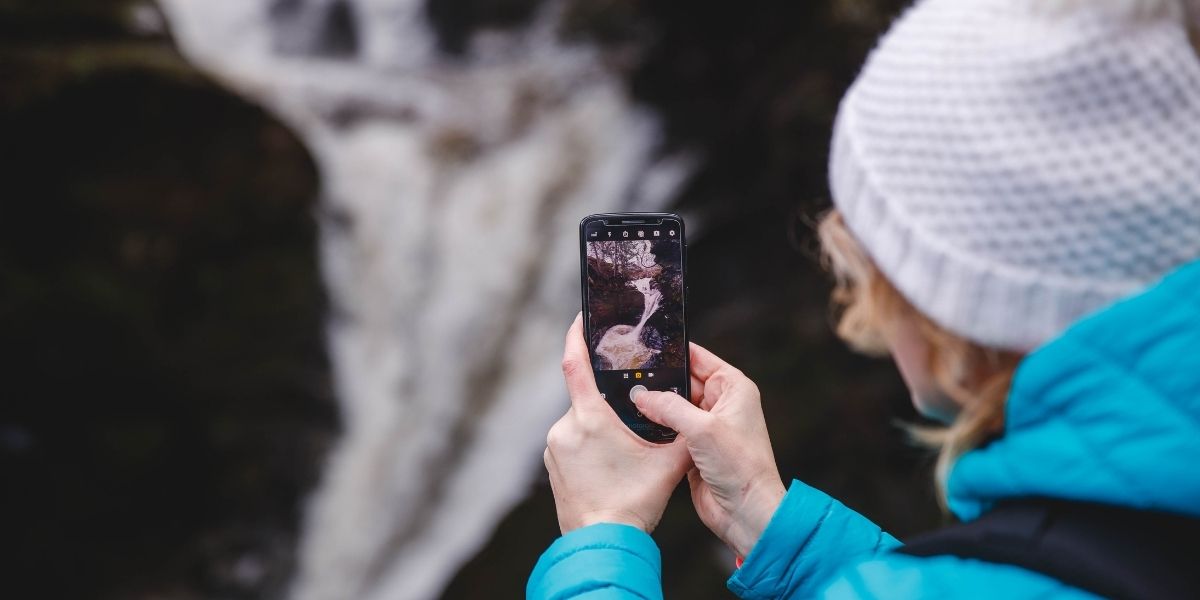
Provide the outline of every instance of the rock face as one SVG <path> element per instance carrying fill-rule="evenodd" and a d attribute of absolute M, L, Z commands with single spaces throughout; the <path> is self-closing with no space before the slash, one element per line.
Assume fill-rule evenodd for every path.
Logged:
<path fill-rule="evenodd" d="M 497 521 L 522 497 L 539 466 L 545 431 L 566 407 L 557 365 L 562 334 L 578 306 L 577 221 L 589 212 L 660 208 L 684 168 L 653 161 L 658 132 L 653 118 L 632 107 L 619 76 L 606 66 L 606 55 L 590 45 L 561 42 L 562 4 L 545 2 L 523 27 L 460 38 L 457 57 L 445 54 L 425 17 L 425 2 L 413 0 L 293 0 L 272 2 L 168 0 L 163 7 L 186 55 L 228 84 L 267 106 L 297 130 L 314 154 L 322 180 L 322 262 L 332 306 L 327 335 L 344 429 L 310 507 L 293 595 L 304 600 L 347 598 L 426 598 L 439 592 L 456 569 L 486 541 Z"/>
<path fill-rule="evenodd" d="M 175 52 L 150 8 L 132 3 L 29 3 L 29 14 L 0 7 L 0 26 L 7 32 L 0 59 L 5 81 L 0 96 L 0 163 L 5 165 L 0 210 L 0 460 L 5 492 L 0 495 L 0 530 L 4 531 L 5 596 L 26 598 L 279 597 L 287 590 L 303 495 L 316 483 L 318 465 L 338 427 L 323 344 L 324 294 L 316 259 L 317 176 L 309 152 L 279 120 L 209 80 Z"/>

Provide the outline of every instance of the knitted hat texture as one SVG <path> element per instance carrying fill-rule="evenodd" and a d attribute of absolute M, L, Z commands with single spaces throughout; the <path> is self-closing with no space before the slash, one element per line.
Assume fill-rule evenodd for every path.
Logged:
<path fill-rule="evenodd" d="M 910 9 L 881 40 L 839 107 L 829 167 L 835 205 L 880 270 L 918 310 L 952 332 L 991 347 L 1028 351 L 1055 336 L 1080 317 L 1155 281 L 1172 268 L 1200 257 L 1200 60 L 1189 41 L 1182 3 L 1170 1 L 923 0 Z"/>

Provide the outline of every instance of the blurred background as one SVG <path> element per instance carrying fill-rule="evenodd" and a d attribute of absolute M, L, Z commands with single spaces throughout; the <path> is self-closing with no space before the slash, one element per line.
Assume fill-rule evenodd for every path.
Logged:
<path fill-rule="evenodd" d="M 897 424 L 915 418 L 892 364 L 851 355 L 831 334 L 827 278 L 819 269 L 811 223 L 829 205 L 824 169 L 836 105 L 874 41 L 903 7 L 894 0 L 745 0 L 741 2 L 614 0 L 0 0 L 0 373 L 0 525 L 5 595 L 24 598 L 518 598 L 537 556 L 559 533 L 541 461 L 545 432 L 567 407 L 558 366 L 563 333 L 579 307 L 576 223 L 588 213 L 625 210 L 677 210 L 689 224 L 690 336 L 744 370 L 760 386 L 781 472 L 824 489 L 902 538 L 940 523 L 924 452 L 908 444 Z M 696 519 L 682 487 L 655 534 L 664 555 L 664 587 L 668 598 L 724 598 L 733 558 Z"/>

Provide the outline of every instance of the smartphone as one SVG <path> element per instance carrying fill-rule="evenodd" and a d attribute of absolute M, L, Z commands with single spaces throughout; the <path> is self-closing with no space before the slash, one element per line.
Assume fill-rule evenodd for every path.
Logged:
<path fill-rule="evenodd" d="M 683 220 L 677 215 L 665 213 L 592 214 L 580 221 L 581 292 L 586 340 L 598 390 L 627 427 L 642 438 L 655 443 L 667 443 L 675 439 L 677 433 L 644 417 L 632 402 L 632 395 L 640 390 L 671 391 L 690 399 L 689 352 L 686 318 L 686 246 Z"/>

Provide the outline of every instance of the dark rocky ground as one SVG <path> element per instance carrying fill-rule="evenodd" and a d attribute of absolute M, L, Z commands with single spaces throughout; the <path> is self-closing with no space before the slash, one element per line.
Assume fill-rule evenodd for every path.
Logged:
<path fill-rule="evenodd" d="M 136 33 L 125 24 L 124 3 L 0 3 L 0 161 L 4 174 L 0 219 L 0 469 L 4 482 L 0 502 L 5 596 L 16 598 L 195 597 L 245 598 L 280 595 L 289 572 L 301 502 L 317 476 L 318 461 L 338 427 L 322 344 L 323 294 L 314 259 L 316 173 L 306 149 L 277 121 L 206 79 L 181 59 L 164 33 Z"/>
<path fill-rule="evenodd" d="M 291 570 L 298 516 L 338 422 L 320 337 L 324 303 L 315 262 L 315 171 L 306 149 L 279 122 L 195 72 L 173 49 L 168 30 L 130 28 L 125 0 L 0 0 L 0 162 L 6 175 L 0 205 L 0 358 L 4 377 L 0 407 L 0 531 L 4 531 L 5 590 L 20 597 L 279 597 Z M 700 148 L 704 159 L 677 202 L 696 216 L 689 256 L 691 335 L 747 372 L 759 383 L 784 477 L 799 477 L 828 491 L 902 536 L 938 523 L 923 453 L 906 446 L 895 419 L 913 416 L 891 365 L 853 356 L 829 332 L 826 279 L 817 267 L 809 222 L 828 202 L 823 168 L 835 105 L 879 31 L 900 8 L 893 0 L 693 2 L 575 0 L 562 33 L 611 45 L 644 44 L 649 50 L 629 62 L 631 92 L 666 119 L 668 148 Z M 535 558 L 557 533 L 548 487 L 538 483 L 477 557 L 460 571 L 445 598 L 518 597 Z M 731 566 L 679 493 L 656 535 L 663 550 L 668 598 L 727 597 L 722 583 Z M 516 26 L 537 6 L 536 0 L 429 0 L 429 14 L 450 54 L 476 26 Z"/>

